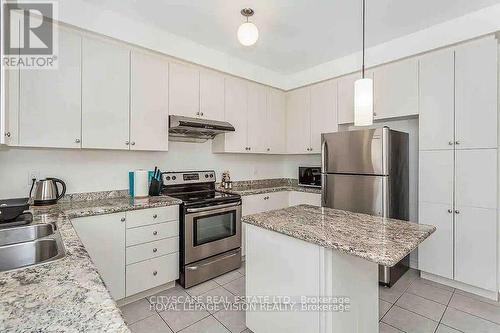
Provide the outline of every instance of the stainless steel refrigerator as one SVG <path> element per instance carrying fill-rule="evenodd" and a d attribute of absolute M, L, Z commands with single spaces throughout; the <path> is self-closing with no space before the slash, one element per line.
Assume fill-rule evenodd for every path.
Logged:
<path fill-rule="evenodd" d="M 383 127 L 382 128 L 357 130 L 322 134 L 322 206 L 355 212 L 404 220 L 409 220 L 409 201 L 408 134 Z M 391 287 L 408 268 L 409 264 L 409 255 L 392 268 L 379 266 L 379 282 Z"/>

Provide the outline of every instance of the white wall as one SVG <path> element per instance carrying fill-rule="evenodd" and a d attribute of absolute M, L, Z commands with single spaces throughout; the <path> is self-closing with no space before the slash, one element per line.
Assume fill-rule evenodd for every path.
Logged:
<path fill-rule="evenodd" d="M 155 164 L 163 171 L 214 169 L 219 180 L 222 171 L 229 170 L 233 180 L 239 180 L 275 178 L 294 175 L 285 164 L 286 157 L 275 155 L 229 154 L 212 154 L 211 149 L 211 141 L 202 144 L 192 143 L 170 142 L 169 152 L 141 152 L 98 150 L 42 149 L 14 148 L 0 148 L 0 198 L 9 198 L 27 196 L 29 189 L 29 176 L 31 171 L 38 171 L 41 177 L 57 177 L 62 179 L 67 183 L 68 193 L 114 190 L 128 188 L 128 171 L 140 168 L 154 169 Z M 297 155 L 296 164 L 302 158 Z"/>

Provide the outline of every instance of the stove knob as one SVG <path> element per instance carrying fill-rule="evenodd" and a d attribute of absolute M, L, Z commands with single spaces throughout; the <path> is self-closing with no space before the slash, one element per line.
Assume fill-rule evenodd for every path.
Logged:
<path fill-rule="evenodd" d="M 166 176 L 165 178 L 168 182 L 170 180 L 170 176 Z"/>
<path fill-rule="evenodd" d="M 176 180 L 176 176 L 172 176 L 172 180 L 176 181 L 174 180 Z"/>
<path fill-rule="evenodd" d="M 210 174 L 210 178 L 213 178 L 215 176 L 212 174 Z"/>
<path fill-rule="evenodd" d="M 210 176 L 207 174 L 205 174 L 205 178 L 208 178 Z"/>

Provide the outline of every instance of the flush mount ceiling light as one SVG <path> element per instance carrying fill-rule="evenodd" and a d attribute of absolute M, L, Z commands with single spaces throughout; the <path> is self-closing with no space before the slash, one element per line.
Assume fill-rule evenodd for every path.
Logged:
<path fill-rule="evenodd" d="M 354 87 L 354 126 L 367 126 L 373 124 L 373 80 L 370 78 L 365 78 L 365 0 L 362 0 L 362 45 L 362 78 L 356 81 Z"/>
<path fill-rule="evenodd" d="M 254 12 L 252 8 L 245 8 L 241 10 L 241 14 L 246 17 L 246 22 L 240 25 L 237 32 L 237 36 L 240 43 L 245 46 L 250 46 L 256 43 L 257 39 L 258 41 L 259 33 L 257 28 L 254 23 L 249 22 L 249 17 L 253 16 Z"/>

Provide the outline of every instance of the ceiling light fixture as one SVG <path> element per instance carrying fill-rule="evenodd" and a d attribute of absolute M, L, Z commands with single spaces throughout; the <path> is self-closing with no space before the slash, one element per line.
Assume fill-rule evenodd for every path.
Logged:
<path fill-rule="evenodd" d="M 248 21 L 250 16 L 253 16 L 254 12 L 252 8 L 245 8 L 241 10 L 241 14 L 246 17 L 246 22 L 240 25 L 237 32 L 237 36 L 240 43 L 245 46 L 250 46 L 256 43 L 257 39 L 258 41 L 259 33 L 257 27 L 252 23 Z"/>
<path fill-rule="evenodd" d="M 373 124 L 373 80 L 370 78 L 365 78 L 365 0 L 362 0 L 362 31 L 362 78 L 356 81 L 354 87 L 354 126 L 367 126 Z"/>

